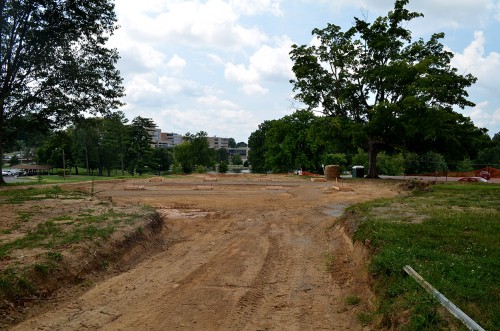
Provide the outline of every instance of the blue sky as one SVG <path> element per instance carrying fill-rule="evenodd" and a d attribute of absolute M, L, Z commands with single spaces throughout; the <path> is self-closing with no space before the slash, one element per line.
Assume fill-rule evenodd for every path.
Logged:
<path fill-rule="evenodd" d="M 205 131 L 211 136 L 232 137 L 237 141 L 246 141 L 251 133 L 265 120 L 277 119 L 294 112 L 299 105 L 293 101 L 292 85 L 288 81 L 293 78 L 289 53 L 291 44 L 310 44 L 312 40 L 311 29 L 326 27 L 327 23 L 333 23 L 346 29 L 352 26 L 353 17 L 366 17 L 371 21 L 393 9 L 393 0 L 144 0 L 138 1 L 115 0 L 119 27 L 109 44 L 117 48 L 121 56 L 118 66 L 123 76 L 127 95 L 124 100 L 127 105 L 122 109 L 130 120 L 136 116 L 152 118 L 164 132 L 175 132 L 181 134 Z M 479 81 L 468 90 L 475 107 L 459 111 L 472 119 L 477 126 L 487 128 L 491 136 L 500 131 L 500 0 L 412 0 L 408 6 L 410 10 L 421 12 L 426 16 L 415 20 L 408 25 L 414 37 L 428 39 L 431 33 L 442 32 L 446 34 L 443 44 L 455 54 L 453 65 L 462 73 L 473 73 Z"/>

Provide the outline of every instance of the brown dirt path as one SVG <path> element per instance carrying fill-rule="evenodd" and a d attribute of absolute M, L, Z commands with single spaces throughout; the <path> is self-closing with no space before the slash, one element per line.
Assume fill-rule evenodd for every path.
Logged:
<path fill-rule="evenodd" d="M 165 238 L 171 243 L 165 250 L 148 258 L 129 271 L 103 281 L 82 295 L 62 304 L 56 309 L 30 319 L 16 326 L 13 330 L 77 330 L 93 329 L 114 330 L 195 330 L 357 330 L 370 329 L 361 325 L 357 318 L 358 312 L 369 311 L 371 299 L 365 272 L 354 257 L 352 244 L 339 229 L 330 227 L 348 204 L 397 194 L 395 185 L 381 181 L 354 181 L 347 184 L 351 190 L 339 191 L 327 189 L 332 184 L 307 182 L 301 179 L 287 177 L 261 178 L 241 175 L 237 177 L 224 177 L 215 182 L 208 182 L 196 177 L 160 182 L 97 184 L 96 190 L 104 197 L 109 197 L 117 204 L 148 204 L 156 207 L 166 220 Z M 360 296 L 361 304 L 349 306 L 344 299 L 348 296 Z M 144 190 L 124 190 L 124 185 L 144 185 Z"/>

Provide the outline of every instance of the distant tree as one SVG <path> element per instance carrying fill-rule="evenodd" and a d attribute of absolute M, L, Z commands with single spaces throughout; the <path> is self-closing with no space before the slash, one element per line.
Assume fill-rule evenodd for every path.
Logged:
<path fill-rule="evenodd" d="M 243 164 L 244 167 L 248 168 L 249 166 L 250 165 L 248 160 L 245 160 Z"/>
<path fill-rule="evenodd" d="M 221 162 L 219 165 L 218 172 L 221 173 L 227 173 L 228 169 L 228 164 L 224 162 Z"/>
<path fill-rule="evenodd" d="M 219 148 L 221 149 L 216 150 L 216 162 L 220 163 L 223 162 L 228 163 L 229 159 L 229 155 L 228 150 L 224 148 Z"/>
<path fill-rule="evenodd" d="M 106 148 L 112 155 L 114 165 L 118 163 L 123 177 L 125 168 L 125 158 L 127 151 L 127 146 L 129 143 L 129 127 L 127 126 L 128 120 L 123 112 L 117 111 L 105 117 L 104 124 L 104 128 L 105 134 L 103 138 Z"/>
<path fill-rule="evenodd" d="M 160 176 L 162 171 L 168 171 L 173 162 L 173 155 L 171 150 L 166 148 L 155 148 L 153 151 L 153 155 L 154 169 L 158 170 L 158 173 Z"/>
<path fill-rule="evenodd" d="M 205 168 L 214 166 L 216 154 L 214 150 L 210 148 L 208 141 L 206 132 L 201 131 L 196 134 L 187 133 L 184 137 L 185 142 L 174 147 L 174 156 L 176 161 L 179 162 L 184 173 L 190 173 L 197 169 L 199 165 Z"/>
<path fill-rule="evenodd" d="M 9 164 L 11 167 L 20 163 L 19 157 L 16 155 L 15 155 L 11 157 L 9 161 Z"/>
<path fill-rule="evenodd" d="M 267 151 L 266 144 L 266 135 L 268 131 L 272 125 L 272 121 L 266 121 L 258 126 L 258 129 L 254 132 L 252 132 L 249 138 L 249 146 L 250 148 L 248 157 L 252 168 L 252 172 L 261 173 L 265 173 L 267 170 L 265 164 L 265 156 Z"/>
<path fill-rule="evenodd" d="M 85 113 L 107 113 L 123 104 L 119 101 L 124 91 L 119 71 L 114 68 L 119 57 L 117 51 L 106 47 L 109 38 L 117 28 L 113 0 L 28 0 L 24 1 L 6 0 L 0 2 L 0 48 L 0 159 L 3 159 L 3 147 L 6 142 L 12 141 L 14 135 L 20 130 L 36 131 L 68 124 Z M 5 183 L 0 174 L 0 184 Z"/>
<path fill-rule="evenodd" d="M 231 148 L 236 148 L 237 146 L 236 142 L 235 142 L 234 138 L 229 138 L 228 141 L 228 147 Z"/>
<path fill-rule="evenodd" d="M 235 154 L 231 156 L 231 162 L 233 165 L 237 165 L 238 166 L 243 164 L 243 162 L 241 156 L 242 155 L 236 154 Z"/>
<path fill-rule="evenodd" d="M 480 165 L 485 166 L 490 165 L 500 169 L 500 131 L 493 136 L 489 145 L 478 152 L 477 161 Z"/>
<path fill-rule="evenodd" d="M 487 166 L 489 165 L 493 166 L 497 168 L 500 168 L 500 143 L 495 146 L 481 150 L 478 154 L 477 163 L 478 163 L 483 166 Z"/>
<path fill-rule="evenodd" d="M 441 154 L 432 151 L 421 155 L 414 153 L 408 153 L 405 155 L 405 159 L 404 163 L 405 167 L 405 174 L 432 174 L 436 172 L 440 172 L 447 171 L 448 167 L 444 158 Z"/>
<path fill-rule="evenodd" d="M 275 172 L 287 172 L 291 170 L 303 168 L 312 171 L 319 169 L 321 166 L 321 157 L 324 153 L 324 148 L 325 144 L 312 139 L 313 134 L 316 130 L 319 119 L 311 111 L 305 110 L 298 110 L 292 114 L 284 117 L 278 120 L 274 120 L 266 133 L 265 140 L 265 145 L 266 149 L 265 156 L 265 167 Z"/>
<path fill-rule="evenodd" d="M 238 144 L 237 142 L 236 148 L 244 148 L 248 147 L 248 144 L 244 142 L 239 142 Z"/>
<path fill-rule="evenodd" d="M 427 42 L 421 39 L 413 42 L 410 31 L 406 29 L 410 21 L 423 15 L 406 10 L 407 0 L 396 0 L 393 11 L 371 23 L 355 17 L 353 27 L 343 32 L 340 27 L 332 24 L 323 29 L 314 29 L 313 34 L 318 38 L 319 46 L 294 45 L 291 54 L 296 79 L 292 81 L 297 99 L 305 104 L 311 110 L 320 109 L 325 115 L 345 119 L 354 127 L 356 140 L 368 152 L 369 164 L 367 177 L 377 177 L 376 165 L 378 152 L 398 147 L 411 148 L 411 142 L 418 137 L 423 138 L 422 144 L 435 141 L 443 132 L 453 132 L 447 129 L 468 120 L 452 110 L 455 105 L 462 108 L 475 105 L 467 99 L 466 89 L 477 80 L 471 75 L 460 75 L 450 64 L 453 54 L 445 49 L 440 41 L 445 35 L 441 33 L 434 34 Z"/>
<path fill-rule="evenodd" d="M 398 153 L 393 155 L 388 154 L 385 152 L 380 152 L 377 157 L 377 172 L 380 174 L 392 176 L 399 176 L 403 174 L 405 169 L 404 166 L 404 157 L 402 153 Z"/>
<path fill-rule="evenodd" d="M 369 160 L 368 159 L 368 155 L 363 149 L 359 148 L 358 149 L 357 154 L 353 155 L 351 163 L 352 163 L 352 166 L 362 166 L 367 169 Z"/>
<path fill-rule="evenodd" d="M 189 142 L 184 142 L 174 147 L 174 172 L 179 174 L 180 173 L 188 174 L 192 173 L 195 164 L 193 159 L 192 150 Z"/>
<path fill-rule="evenodd" d="M 346 170 L 347 164 L 348 163 L 346 155 L 343 153 L 327 153 L 329 154 L 324 154 L 322 158 L 322 163 L 324 166 L 331 165 L 339 165 L 341 170 L 342 171 Z"/>
<path fill-rule="evenodd" d="M 474 170 L 473 164 L 471 160 L 468 158 L 464 158 L 462 161 L 458 162 L 456 170 L 460 172 L 468 172 Z"/>
<path fill-rule="evenodd" d="M 138 116 L 132 120 L 132 122 L 129 127 L 127 153 L 125 158 L 126 162 L 126 167 L 131 174 L 139 173 L 140 175 L 145 172 L 152 166 L 152 149 L 151 143 L 152 143 L 149 131 L 155 129 L 156 125 L 152 119 Z"/>

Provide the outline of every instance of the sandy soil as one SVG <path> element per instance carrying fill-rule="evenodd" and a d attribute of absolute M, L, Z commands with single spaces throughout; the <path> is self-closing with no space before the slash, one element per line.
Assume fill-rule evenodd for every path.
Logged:
<path fill-rule="evenodd" d="M 16 326 L 13 330 L 79 330 L 92 329 L 115 330 L 330 330 L 369 330 L 370 326 L 362 326 L 357 317 L 360 312 L 369 312 L 373 307 L 363 258 L 340 228 L 332 225 L 348 205 L 365 200 L 397 195 L 396 185 L 386 181 L 355 180 L 346 182 L 340 190 L 332 189 L 332 183 L 310 182 L 301 178 L 284 176 L 228 175 L 217 177 L 193 176 L 162 181 L 137 181 L 95 184 L 100 197 L 112 200 L 117 206 L 147 204 L 156 208 L 165 219 L 166 229 L 163 234 L 166 244 L 162 251 L 152 255 L 131 269 L 100 282 L 86 292 Z M 352 306 L 345 301 L 348 296 L 358 296 L 362 301 Z"/>

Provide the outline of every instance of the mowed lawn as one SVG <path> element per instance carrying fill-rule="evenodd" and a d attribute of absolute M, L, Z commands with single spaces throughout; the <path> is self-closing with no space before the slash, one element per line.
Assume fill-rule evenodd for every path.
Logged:
<path fill-rule="evenodd" d="M 404 197 L 361 204 L 348 208 L 346 216 L 355 220 L 359 226 L 355 234 L 355 240 L 369 241 L 374 253 L 370 266 L 378 301 L 378 310 L 372 318 L 384 327 L 409 330 L 467 329 L 450 314 L 409 276 L 402 269 L 407 264 L 413 268 L 438 290 L 486 330 L 500 330 L 500 185 L 465 183 L 433 185 L 430 192 L 416 192 Z"/>

